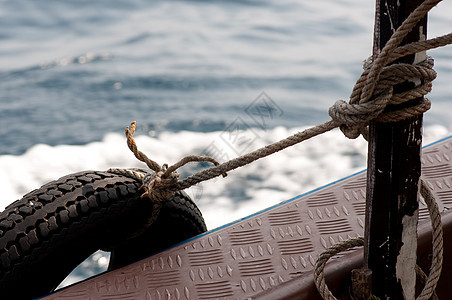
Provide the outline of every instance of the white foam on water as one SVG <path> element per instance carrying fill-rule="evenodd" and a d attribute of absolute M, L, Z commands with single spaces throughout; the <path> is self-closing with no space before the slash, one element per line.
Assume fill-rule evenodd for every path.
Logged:
<path fill-rule="evenodd" d="M 197 203 L 204 215 L 208 228 L 212 229 L 308 191 L 359 171 L 366 167 L 367 144 L 362 138 L 351 140 L 345 138 L 338 129 L 297 145 L 230 172 L 226 178 L 218 178 L 198 184 L 187 191 Z M 124 136 L 112 133 L 106 135 L 102 141 L 79 146 L 62 145 L 56 146 L 36 145 L 20 156 L 4 155 L 0 157 L 0 188 L 3 194 L 0 203 L 1 209 L 31 190 L 38 188 L 45 183 L 71 173 L 86 170 L 106 170 L 111 167 L 146 167 L 143 163 L 137 161 L 126 145 Z M 229 131 L 205 133 L 183 131 L 178 133 L 165 132 L 156 137 L 141 135 L 136 138 L 139 149 L 159 163 L 174 163 L 185 155 L 209 152 L 221 162 L 276 141 L 303 129 L 278 127 L 270 130 L 247 129 L 233 136 Z M 425 129 L 424 145 L 451 134 L 449 130 L 441 126 L 430 126 Z M 180 171 L 185 176 L 200 169 L 194 163 Z"/>

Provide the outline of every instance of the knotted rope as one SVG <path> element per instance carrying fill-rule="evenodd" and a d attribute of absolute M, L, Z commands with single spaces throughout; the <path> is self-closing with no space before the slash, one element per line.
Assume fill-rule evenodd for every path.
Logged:
<path fill-rule="evenodd" d="M 199 156 L 193 155 L 187 156 L 175 164 L 169 167 L 166 163 L 161 167 L 153 160 L 147 157 L 144 153 L 139 150 L 133 137 L 136 127 L 136 122 L 134 121 L 131 126 L 126 128 L 125 133 L 127 140 L 127 144 L 129 148 L 134 154 L 137 159 L 145 163 L 154 172 L 144 172 L 140 170 L 118 169 L 114 168 L 109 169 L 110 172 L 119 174 L 136 179 L 142 182 L 140 189 L 144 190 L 144 191 L 140 198 L 149 197 L 153 205 L 152 213 L 140 230 L 132 235 L 131 238 L 138 236 L 155 221 L 160 211 L 163 202 L 172 197 L 175 191 L 171 187 L 178 183 L 179 176 L 177 169 L 190 162 L 211 162 L 216 166 L 220 165 L 217 161 L 211 157 L 205 156 Z M 223 177 L 225 177 L 227 173 L 223 173 Z"/>
<path fill-rule="evenodd" d="M 169 167 L 165 163 L 161 168 L 156 162 L 149 158 L 142 152 L 138 149 L 135 141 L 133 137 L 136 127 L 136 122 L 134 121 L 131 126 L 126 128 L 125 132 L 127 139 L 127 144 L 129 148 L 134 154 L 137 159 L 146 163 L 149 168 L 155 172 L 147 175 L 143 178 L 143 184 L 141 188 L 145 190 L 141 197 L 148 197 L 157 202 L 161 202 L 171 197 L 174 192 L 183 189 L 178 189 L 174 190 L 173 187 L 178 184 L 179 175 L 177 169 L 191 162 L 208 162 L 212 163 L 216 166 L 220 165 L 214 158 L 207 156 L 188 155 L 175 164 Z M 227 176 L 226 172 L 222 172 L 223 177 Z"/>
<path fill-rule="evenodd" d="M 328 111 L 333 120 L 341 124 L 340 127 L 343 133 L 349 138 L 353 139 L 358 137 L 363 131 L 370 121 L 389 122 L 394 122 L 398 121 L 421 114 L 428 110 L 431 106 L 430 101 L 426 98 L 416 105 L 393 111 L 386 111 L 388 107 L 402 104 L 421 97 L 429 93 L 432 88 L 432 82 L 436 77 L 436 73 L 433 69 L 433 59 L 429 56 L 426 60 L 414 65 L 400 63 L 384 67 L 379 74 L 379 79 L 373 89 L 373 97 L 368 100 L 363 93 L 366 85 L 359 80 L 355 88 L 358 86 L 362 87 L 361 94 L 357 91 L 353 93 L 349 103 L 339 99 Z M 414 78 L 420 78 L 423 83 L 408 91 L 398 93 L 394 93 L 393 87 L 397 84 L 411 80 Z M 365 70 L 364 74 L 371 71 Z M 376 65 L 372 64 L 370 68 Z"/>

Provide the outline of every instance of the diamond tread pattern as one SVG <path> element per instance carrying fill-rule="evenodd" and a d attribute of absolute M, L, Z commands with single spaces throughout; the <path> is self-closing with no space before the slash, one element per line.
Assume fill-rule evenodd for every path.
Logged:
<path fill-rule="evenodd" d="M 81 262 L 98 249 L 113 249 L 110 268 L 121 265 L 140 257 L 169 246 L 168 241 L 176 243 L 206 230 L 201 213 L 185 193 L 180 192 L 166 202 L 160 213 L 159 218 L 144 234 L 130 241 L 135 246 L 140 246 L 139 253 L 135 254 L 136 248 L 130 247 L 128 237 L 140 229 L 152 211 L 152 205 L 148 199 L 141 199 L 140 183 L 130 178 L 108 172 L 86 171 L 65 176 L 46 184 L 9 205 L 0 215 L 0 299 L 30 299 L 44 295 L 56 288 L 61 281 Z M 151 227 L 155 230 L 161 229 L 167 225 L 166 234 L 154 233 Z M 164 218 L 177 216 L 177 220 L 171 228 L 171 221 Z M 169 239 L 167 234 L 178 233 Z"/>

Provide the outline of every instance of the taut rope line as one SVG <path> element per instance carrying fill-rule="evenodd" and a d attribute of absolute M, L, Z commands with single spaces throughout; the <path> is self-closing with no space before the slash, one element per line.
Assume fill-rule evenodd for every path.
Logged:
<path fill-rule="evenodd" d="M 365 134 L 369 121 L 394 122 L 409 118 L 423 113 L 429 109 L 432 103 L 426 98 L 414 105 L 411 100 L 422 97 L 429 93 L 432 87 L 431 83 L 436 77 L 436 73 L 433 69 L 433 60 L 429 57 L 425 60 L 416 64 L 389 64 L 404 56 L 452 44 L 452 33 L 432 39 L 399 46 L 403 39 L 414 27 L 440 0 L 427 0 L 414 10 L 395 32 L 372 63 L 366 66 L 363 72 L 355 84 L 348 103 L 339 99 L 329 110 L 331 120 L 297 133 L 284 139 L 228 161 L 221 164 L 211 157 L 191 155 L 184 158 L 172 166 L 163 165 L 162 167 L 139 150 L 133 137 L 136 123 L 132 122 L 130 128 L 126 128 L 127 143 L 129 148 L 139 160 L 145 162 L 154 173 L 145 175 L 138 171 L 118 169 L 109 170 L 144 182 L 141 188 L 145 190 L 142 197 L 148 196 L 154 203 L 154 209 L 144 229 L 154 221 L 161 207 L 161 203 L 172 196 L 174 192 L 182 190 L 201 182 L 221 175 L 225 176 L 227 172 L 331 130 L 339 126 L 345 136 L 349 138 L 356 138 L 361 134 Z M 442 233 L 440 216 L 431 214 L 432 223 L 434 230 L 433 242 L 434 246 L 434 257 L 428 280 L 418 299 L 428 299 L 433 293 L 441 271 L 442 257 Z M 177 169 L 186 164 L 195 161 L 212 162 L 215 166 L 196 173 L 180 181 Z M 418 78 L 421 84 L 408 91 L 400 93 L 395 93 L 393 87 L 402 82 L 411 81 Z M 421 194 L 426 195 L 431 194 L 421 181 Z M 351 246 L 357 246 L 361 241 L 352 241 Z M 336 250 L 344 248 L 344 245 L 337 245 Z M 327 299 L 336 299 L 331 295 L 327 295 Z M 404 104 L 402 108 L 397 105 Z"/>
<path fill-rule="evenodd" d="M 384 108 L 408 102 L 415 98 L 426 95 L 431 89 L 431 82 L 436 78 L 436 73 L 433 69 L 433 60 L 429 58 L 415 65 L 401 64 L 386 65 L 403 56 L 444 46 L 452 43 L 452 33 L 428 40 L 413 43 L 398 47 L 402 40 L 422 17 L 441 0 L 427 0 L 414 11 L 410 15 L 395 32 L 376 59 L 364 71 L 355 84 L 348 103 L 340 99 L 328 110 L 332 120 L 297 133 L 284 139 L 223 163 L 219 165 L 213 158 L 192 155 L 167 168 L 161 176 L 160 186 L 166 190 L 175 192 L 212 178 L 223 175 L 227 172 L 272 154 L 338 127 L 350 138 L 357 138 L 364 130 L 370 121 L 394 122 L 420 114 L 428 110 L 431 104 L 428 98 L 414 106 L 388 112 Z M 166 180 L 181 166 L 192 161 L 205 161 L 212 162 L 215 166 L 196 173 L 180 181 L 172 180 L 170 182 Z M 126 130 L 127 144 L 136 157 L 157 173 L 163 169 L 158 164 L 139 151 L 133 138 L 133 133 L 135 129 L 135 121 Z M 415 78 L 421 79 L 422 84 L 409 91 L 397 94 L 393 90 L 393 85 Z M 154 185 L 154 192 L 161 189 Z"/>

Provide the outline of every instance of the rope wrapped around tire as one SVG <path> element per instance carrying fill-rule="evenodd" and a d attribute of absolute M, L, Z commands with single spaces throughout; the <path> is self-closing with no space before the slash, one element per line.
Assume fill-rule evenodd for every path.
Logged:
<path fill-rule="evenodd" d="M 207 230 L 200 211 L 185 192 L 178 192 L 164 203 L 157 220 L 140 235 L 132 239 L 129 237 L 142 228 L 152 210 L 152 202 L 146 198 L 140 198 L 142 191 L 138 191 L 141 183 L 131 178 L 109 172 L 85 171 L 65 176 L 46 184 L 11 204 L 0 214 L 0 299 L 32 299 L 46 294 L 54 290 L 71 271 L 91 254 L 100 249 L 107 249 L 112 251 L 109 270 L 128 264 Z"/>

